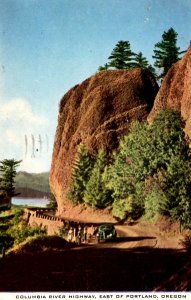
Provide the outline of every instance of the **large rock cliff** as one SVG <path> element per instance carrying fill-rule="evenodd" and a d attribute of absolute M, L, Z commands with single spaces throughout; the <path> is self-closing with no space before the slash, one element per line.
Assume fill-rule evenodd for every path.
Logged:
<path fill-rule="evenodd" d="M 58 122 L 53 152 L 50 176 L 50 185 L 58 203 L 58 211 L 61 213 L 67 198 L 66 195 L 71 179 L 71 173 L 78 146 L 82 141 L 93 156 L 99 148 L 103 148 L 108 152 L 110 152 L 118 147 L 119 140 L 127 131 L 130 124 L 133 120 L 141 120 L 146 119 L 153 105 L 153 102 L 158 90 L 158 86 L 153 76 L 149 71 L 141 69 L 135 69 L 131 70 L 120 70 L 100 72 L 86 80 L 81 84 L 74 87 L 66 93 L 60 103 Z"/>
<path fill-rule="evenodd" d="M 163 81 L 155 100 L 153 108 L 150 114 L 149 113 L 148 121 L 153 121 L 159 111 L 164 108 L 171 108 L 181 112 L 181 116 L 185 121 L 185 130 L 191 139 L 191 46 L 182 59 L 175 64 L 168 72 Z"/>

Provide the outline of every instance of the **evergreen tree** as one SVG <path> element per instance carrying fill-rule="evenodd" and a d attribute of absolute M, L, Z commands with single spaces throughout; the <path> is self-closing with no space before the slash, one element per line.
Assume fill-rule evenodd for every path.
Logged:
<path fill-rule="evenodd" d="M 138 67 L 142 68 L 147 69 L 156 77 L 156 73 L 154 67 L 150 64 L 149 63 L 147 59 L 145 59 L 147 58 L 143 56 L 142 52 L 138 52 L 140 53 L 136 54 L 135 58 L 135 62 L 134 67 Z"/>
<path fill-rule="evenodd" d="M 173 64 L 177 62 L 180 58 L 179 59 L 180 54 L 184 53 L 185 51 L 180 52 L 180 47 L 177 47 L 177 32 L 172 28 L 171 27 L 168 31 L 163 33 L 162 37 L 162 41 L 155 44 L 154 54 L 153 57 L 155 60 L 154 66 L 160 69 L 162 69 L 161 74 L 157 77 L 162 80 L 168 71 L 173 65 Z"/>
<path fill-rule="evenodd" d="M 16 175 L 16 169 L 19 165 L 21 162 L 22 161 L 17 161 L 13 159 L 5 159 L 1 161 L 0 162 L 0 191 L 2 196 L 8 197 L 12 197 L 16 195 L 15 192 L 14 179 Z"/>
<path fill-rule="evenodd" d="M 142 52 L 138 52 L 140 53 L 136 54 L 135 59 L 135 66 L 138 67 L 144 68 L 148 68 L 149 64 L 146 58 L 146 57 L 143 56 Z"/>
<path fill-rule="evenodd" d="M 93 207 L 106 207 L 112 201 L 111 197 L 111 193 L 106 187 L 104 182 L 103 175 L 107 163 L 107 159 L 104 151 L 100 150 L 98 153 L 90 178 L 86 186 L 86 190 L 84 196 L 84 202 Z"/>
<path fill-rule="evenodd" d="M 57 209 L 57 202 L 55 196 L 51 193 L 51 194 L 49 198 L 49 203 L 45 206 L 50 209 L 55 210 Z"/>
<path fill-rule="evenodd" d="M 128 69 L 134 66 L 134 61 L 135 55 L 131 50 L 130 42 L 128 41 L 124 41 L 120 40 L 116 45 L 108 59 L 109 59 L 109 64 L 108 62 L 109 67 L 116 69 Z"/>
<path fill-rule="evenodd" d="M 121 210 L 123 207 L 121 204 L 124 199 L 129 199 L 129 195 L 135 201 L 133 206 L 129 208 L 129 213 L 135 213 L 135 206 L 140 212 L 145 210 L 146 216 L 153 216 L 159 213 L 166 214 L 187 224 L 191 223 L 191 202 L 190 198 L 191 190 L 191 172 L 190 151 L 185 139 L 183 128 L 184 124 L 178 112 L 170 110 L 163 110 L 157 117 L 152 125 L 144 123 L 135 122 L 132 126 L 129 133 L 121 142 L 119 152 L 115 157 L 114 163 L 110 168 L 110 177 L 107 186 L 113 191 L 113 195 L 115 207 L 115 212 L 118 202 Z M 124 205 L 124 209 L 127 210 L 127 205 Z"/>
<path fill-rule="evenodd" d="M 80 144 L 76 161 L 75 160 L 72 177 L 72 181 L 68 194 L 69 199 L 75 203 L 82 203 L 87 182 L 89 181 L 89 179 L 91 172 L 93 164 L 93 160 L 89 156 L 88 152 L 83 144 Z"/>
<path fill-rule="evenodd" d="M 109 65 L 107 63 L 103 66 L 99 66 L 98 68 L 98 72 L 105 71 L 107 71 L 109 69 Z"/>

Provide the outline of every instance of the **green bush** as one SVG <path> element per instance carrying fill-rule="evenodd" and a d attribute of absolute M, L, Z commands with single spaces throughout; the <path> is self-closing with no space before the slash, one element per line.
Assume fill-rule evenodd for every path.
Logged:
<path fill-rule="evenodd" d="M 165 212 L 165 206 L 168 201 L 165 194 L 162 190 L 153 188 L 150 193 L 147 194 L 145 198 L 145 218 L 149 220 L 150 219 L 154 218 L 158 215 Z"/>
<path fill-rule="evenodd" d="M 112 214 L 114 218 L 115 216 L 115 218 L 120 220 L 124 220 L 126 219 L 128 214 L 129 206 L 126 199 L 120 199 L 122 200 L 118 200 L 114 201 L 112 208 Z"/>
<path fill-rule="evenodd" d="M 21 221 L 23 216 L 24 210 L 25 209 L 17 208 L 16 209 L 15 208 L 13 212 L 14 216 L 13 219 L 11 221 L 11 225 L 18 225 Z"/>
<path fill-rule="evenodd" d="M 120 204 L 121 199 L 128 199 L 129 195 L 133 195 L 133 203 L 134 209 L 131 211 L 142 210 L 142 214 L 146 213 L 146 218 L 152 218 L 158 213 L 167 214 L 172 218 L 176 220 L 181 220 L 183 224 L 190 224 L 191 216 L 191 203 L 190 199 L 191 183 L 191 168 L 190 151 L 184 132 L 184 124 L 179 113 L 172 110 L 167 109 L 160 112 L 152 124 L 136 122 L 132 124 L 128 134 L 121 140 L 119 150 L 114 156 L 114 162 L 109 166 L 107 180 L 108 178 L 107 186 L 111 189 L 114 202 L 113 207 L 115 212 L 118 204 L 118 211 L 126 210 L 126 204 Z"/>
<path fill-rule="evenodd" d="M 11 227 L 8 231 L 8 232 L 14 239 L 14 244 L 18 244 L 22 242 L 28 237 L 30 236 L 45 235 L 47 234 L 45 230 L 44 230 L 39 227 L 28 227 L 25 221 L 23 221 L 18 224 Z"/>

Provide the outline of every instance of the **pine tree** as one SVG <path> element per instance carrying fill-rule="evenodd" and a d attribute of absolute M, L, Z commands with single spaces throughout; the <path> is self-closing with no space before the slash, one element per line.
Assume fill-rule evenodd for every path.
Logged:
<path fill-rule="evenodd" d="M 108 63 L 109 67 L 116 69 L 128 69 L 134 66 L 134 61 L 135 55 L 131 50 L 130 42 L 128 41 L 124 41 L 120 40 L 116 45 L 108 59 L 109 59 L 110 62 Z"/>
<path fill-rule="evenodd" d="M 122 216 L 123 212 L 127 215 L 135 213 L 134 207 L 142 213 L 144 212 L 150 217 L 158 213 L 166 214 L 172 218 L 180 220 L 185 224 L 191 224 L 191 202 L 190 198 L 191 188 L 191 172 L 190 151 L 184 135 L 184 124 L 178 112 L 167 109 L 160 112 L 155 120 L 151 125 L 143 123 L 136 122 L 131 126 L 129 134 L 123 138 L 120 144 L 119 153 L 115 154 L 114 162 L 110 168 L 109 172 L 110 176 L 107 186 L 113 191 L 114 207 L 115 212 L 118 210 Z M 125 199 L 125 204 L 131 196 L 134 206 L 127 211 L 127 205 L 121 205 Z"/>
<path fill-rule="evenodd" d="M 138 67 L 142 68 L 147 69 L 156 77 L 157 77 L 156 74 L 155 68 L 150 64 L 149 63 L 147 59 L 145 59 L 147 58 L 143 56 L 142 52 L 138 52 L 140 53 L 136 54 L 135 59 L 134 67 Z"/>
<path fill-rule="evenodd" d="M 144 68 L 148 68 L 149 64 L 146 58 L 146 57 L 143 56 L 142 52 L 138 52 L 140 53 L 136 54 L 135 59 L 135 66 L 138 67 Z"/>
<path fill-rule="evenodd" d="M 103 66 L 99 66 L 98 68 L 98 72 L 105 71 L 107 71 L 109 69 L 109 65 L 107 63 Z"/>
<path fill-rule="evenodd" d="M 15 192 L 14 179 L 16 175 L 16 169 L 19 165 L 21 162 L 22 161 L 17 161 L 13 159 L 5 159 L 1 161 L 0 162 L 0 187 L 1 195 L 3 195 L 6 197 L 12 197 L 16 195 Z"/>
<path fill-rule="evenodd" d="M 161 74 L 158 77 L 158 79 L 163 79 L 166 74 L 168 71 L 173 65 L 173 64 L 177 62 L 180 58 L 179 59 L 180 54 L 184 53 L 185 51 L 180 52 L 180 47 L 177 47 L 177 37 L 178 35 L 176 31 L 172 28 L 171 27 L 168 31 L 163 33 L 162 37 L 162 41 L 155 44 L 154 54 L 153 57 L 155 60 L 154 66 L 162 70 Z"/>
<path fill-rule="evenodd" d="M 107 159 L 105 154 L 103 150 L 99 150 L 94 166 L 92 170 L 91 176 L 87 184 L 86 189 L 84 196 L 84 202 L 93 207 L 101 207 L 99 208 L 106 207 L 112 201 L 111 197 L 111 193 L 106 187 L 104 183 L 103 176 L 104 171 L 107 164 Z"/>
<path fill-rule="evenodd" d="M 89 179 L 91 172 L 93 164 L 93 161 L 88 153 L 88 152 L 83 144 L 80 144 L 76 161 L 75 160 L 72 177 L 72 181 L 68 194 L 69 199 L 76 204 L 78 203 L 82 203 L 87 182 L 89 181 Z"/>
<path fill-rule="evenodd" d="M 49 198 L 49 203 L 45 206 L 49 209 L 56 210 L 57 208 L 57 202 L 55 196 L 51 193 L 50 197 Z"/>

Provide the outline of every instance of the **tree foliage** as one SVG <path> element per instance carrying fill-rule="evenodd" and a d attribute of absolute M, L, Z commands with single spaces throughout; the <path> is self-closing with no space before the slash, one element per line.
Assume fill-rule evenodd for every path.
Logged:
<path fill-rule="evenodd" d="M 136 204 L 136 211 L 147 214 L 150 217 L 160 213 L 167 214 L 176 219 L 181 219 L 186 224 L 191 217 L 190 202 L 190 195 L 191 181 L 190 172 L 191 168 L 189 148 L 185 140 L 183 129 L 184 125 L 178 112 L 168 110 L 164 110 L 158 116 L 155 121 L 151 124 L 135 122 L 132 126 L 128 135 L 121 141 L 119 151 L 115 156 L 114 163 L 110 166 L 107 186 L 112 188 L 116 212 L 117 201 L 121 206 L 120 202 L 130 197 Z M 126 211 L 126 215 L 135 213 L 135 209 L 130 208 L 129 212 Z"/>
<path fill-rule="evenodd" d="M 180 59 L 181 55 L 187 51 L 180 51 L 180 47 L 177 46 L 177 38 L 178 34 L 172 27 L 162 34 L 162 40 L 154 45 L 154 54 L 152 57 L 155 59 L 154 68 L 143 55 L 142 52 L 135 53 L 131 50 L 131 46 L 129 41 L 125 41 L 121 40 L 117 42 L 111 54 L 108 58 L 109 62 L 104 65 L 98 68 L 98 72 L 113 69 L 129 69 L 138 67 L 143 68 L 150 70 L 157 79 L 163 79 L 166 74 L 171 67 Z M 155 66 L 158 70 L 159 74 L 156 73 Z"/>
<path fill-rule="evenodd" d="M 84 202 L 88 204 L 93 207 L 105 207 L 112 202 L 110 190 L 106 187 L 103 176 L 105 168 L 107 164 L 107 158 L 105 152 L 101 149 L 98 153 L 94 166 L 92 170 L 90 178 L 86 186 L 86 190 L 84 194 Z"/>
<path fill-rule="evenodd" d="M 148 219 L 153 218 L 159 214 L 166 215 L 174 219 L 179 221 L 187 226 L 191 226 L 191 168 L 190 151 L 189 146 L 185 138 L 184 127 L 184 123 L 179 113 L 173 110 L 165 109 L 160 112 L 152 124 L 136 121 L 132 123 L 128 133 L 120 142 L 119 150 L 113 154 L 113 159 L 109 164 L 104 150 L 100 150 L 95 160 L 93 162 L 83 145 L 81 146 L 78 158 L 75 164 L 73 175 L 73 180 L 70 191 L 71 199 L 76 203 L 81 203 L 83 202 L 92 207 L 105 207 L 112 204 L 113 212 L 113 216 L 119 219 L 123 219 L 127 218 L 136 219 L 143 215 Z"/>
<path fill-rule="evenodd" d="M 107 71 L 109 69 L 109 65 L 107 63 L 103 66 L 99 66 L 98 68 L 98 72 Z"/>
<path fill-rule="evenodd" d="M 149 64 L 147 59 L 145 58 L 147 57 L 144 57 L 142 52 L 138 52 L 140 53 L 136 54 L 135 59 L 135 66 L 143 68 L 148 68 Z"/>
<path fill-rule="evenodd" d="M 143 55 L 141 51 L 137 54 L 132 51 L 131 48 L 130 42 L 121 40 L 117 43 L 108 59 L 110 61 L 103 66 L 99 66 L 98 71 L 98 72 L 105 71 L 112 69 L 130 69 L 139 67 L 140 68 L 145 68 L 149 70 L 156 76 L 155 70 L 151 64 L 149 64 L 147 59 Z"/>
<path fill-rule="evenodd" d="M 49 198 L 49 203 L 45 206 L 49 209 L 56 210 L 57 208 L 57 202 L 55 196 L 51 193 L 50 197 Z"/>
<path fill-rule="evenodd" d="M 177 39 L 178 33 L 172 28 L 169 29 L 169 30 L 163 33 L 161 41 L 155 44 L 154 54 L 153 57 L 155 60 L 154 66 L 160 69 L 161 71 L 160 75 L 157 77 L 160 79 L 164 78 L 164 77 L 168 71 L 173 65 L 175 63 L 180 59 L 180 54 L 184 53 L 185 51 L 180 52 L 180 47 L 177 47 Z"/>
<path fill-rule="evenodd" d="M 140 68 L 147 69 L 152 73 L 153 73 L 154 76 L 156 76 L 156 72 L 154 68 L 150 63 L 149 65 L 148 59 L 147 61 L 146 57 L 144 57 L 142 52 L 138 52 L 140 53 L 136 54 L 135 59 L 134 67 L 138 67 Z"/>
<path fill-rule="evenodd" d="M 129 41 L 124 41 L 120 40 L 116 45 L 108 59 L 109 59 L 109 66 L 116 69 L 127 69 L 132 68 L 135 55 L 136 54 L 131 51 L 131 46 Z"/>
<path fill-rule="evenodd" d="M 6 197 L 13 197 L 15 194 L 15 190 L 14 181 L 16 174 L 16 169 L 19 165 L 21 162 L 22 161 L 17 161 L 13 159 L 5 159 L 1 161 L 0 162 L 0 193 Z"/>
<path fill-rule="evenodd" d="M 91 173 L 91 172 L 93 165 L 93 161 L 88 153 L 88 152 L 83 144 L 80 144 L 77 157 L 75 162 L 74 164 L 72 176 L 72 181 L 68 194 L 69 199 L 75 204 L 84 202 L 83 201 L 84 194 L 86 187 L 87 183 L 89 180 Z"/>

